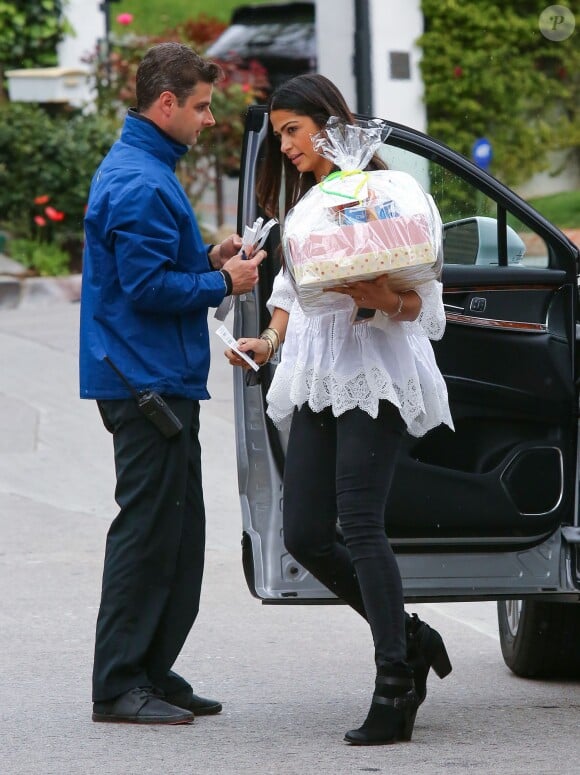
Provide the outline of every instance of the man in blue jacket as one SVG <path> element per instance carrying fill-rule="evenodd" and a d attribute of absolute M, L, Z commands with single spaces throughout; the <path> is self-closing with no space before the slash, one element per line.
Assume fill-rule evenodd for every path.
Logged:
<path fill-rule="evenodd" d="M 96 400 L 105 426 L 113 435 L 117 482 L 115 496 L 120 509 L 107 535 L 100 608 L 97 621 L 93 681 L 93 720 L 123 723 L 191 724 L 195 716 L 219 713 L 222 704 L 195 695 L 189 683 L 171 670 L 198 613 L 204 559 L 205 523 L 199 438 L 199 401 L 208 398 L 207 383 L 210 356 L 207 308 L 218 306 L 227 294 L 249 293 L 258 280 L 258 265 L 265 255 L 263 250 L 245 261 L 239 253 L 242 240 L 235 234 L 216 246 L 204 244 L 191 206 L 174 173 L 177 160 L 194 144 L 202 130 L 215 124 L 210 108 L 213 87 L 221 73 L 218 66 L 204 60 L 183 44 L 163 43 L 149 50 L 138 68 L 136 84 L 137 108 L 128 112 L 121 135 L 95 173 L 91 187 L 85 225 L 80 340 L 80 397 Z"/>

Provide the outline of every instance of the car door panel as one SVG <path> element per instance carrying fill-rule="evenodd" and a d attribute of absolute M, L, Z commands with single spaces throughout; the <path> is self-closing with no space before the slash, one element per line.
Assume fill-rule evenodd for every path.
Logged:
<path fill-rule="evenodd" d="M 454 538 L 476 546 L 494 539 L 498 548 L 511 541 L 523 546 L 534 542 L 570 519 L 571 501 L 567 494 L 573 491 L 576 394 L 573 376 L 573 353 L 564 333 L 570 327 L 571 301 L 564 273 L 521 269 L 499 271 L 445 267 L 443 275 L 445 304 L 448 321 L 444 338 L 434 344 L 437 361 L 446 380 L 456 432 L 438 428 L 422 440 L 407 439 L 386 511 L 386 528 L 392 540 L 411 537 L 425 541 Z M 472 299 L 483 300 L 476 310 L 470 310 Z"/>

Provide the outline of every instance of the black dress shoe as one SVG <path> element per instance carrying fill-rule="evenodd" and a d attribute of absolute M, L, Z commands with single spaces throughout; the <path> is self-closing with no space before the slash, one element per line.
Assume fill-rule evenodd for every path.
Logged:
<path fill-rule="evenodd" d="M 194 714 L 190 711 L 175 706 L 157 696 L 151 687 L 140 687 L 132 689 L 109 701 L 93 703 L 92 721 L 100 722 L 127 723 L 136 724 L 165 724 L 169 725 L 188 724 L 194 722 Z"/>
<path fill-rule="evenodd" d="M 196 716 L 219 714 L 222 710 L 222 704 L 216 700 L 204 698 L 194 694 L 190 691 L 184 691 L 184 692 L 165 695 L 165 700 L 172 705 L 188 710 Z"/>

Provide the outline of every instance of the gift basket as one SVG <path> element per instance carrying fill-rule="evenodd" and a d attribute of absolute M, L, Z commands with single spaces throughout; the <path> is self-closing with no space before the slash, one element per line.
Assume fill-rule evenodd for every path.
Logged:
<path fill-rule="evenodd" d="M 348 124 L 332 116 L 323 130 L 312 137 L 312 145 L 318 153 L 331 160 L 338 169 L 307 192 L 286 217 L 283 236 L 283 246 L 286 263 L 297 291 L 299 302 L 306 313 L 315 314 L 345 307 L 353 302 L 343 294 L 325 293 L 322 289 L 362 280 L 371 280 L 388 272 L 392 290 L 403 291 L 439 277 L 442 258 L 442 229 L 440 216 L 432 199 L 412 176 L 402 171 L 386 170 L 365 170 L 389 130 L 383 122 L 376 120 Z"/>

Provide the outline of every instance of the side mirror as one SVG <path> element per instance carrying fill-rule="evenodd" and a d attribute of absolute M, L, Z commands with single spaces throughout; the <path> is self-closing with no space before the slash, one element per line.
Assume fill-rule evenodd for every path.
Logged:
<path fill-rule="evenodd" d="M 497 221 L 493 218 L 480 216 L 476 216 L 449 222 L 443 225 L 443 239 L 444 261 L 448 264 L 454 264 L 486 266 L 498 265 Z M 521 265 L 526 249 L 524 243 L 512 227 L 507 226 L 507 241 L 508 265 Z"/>

